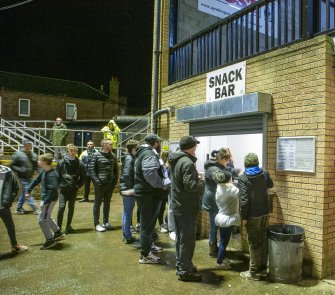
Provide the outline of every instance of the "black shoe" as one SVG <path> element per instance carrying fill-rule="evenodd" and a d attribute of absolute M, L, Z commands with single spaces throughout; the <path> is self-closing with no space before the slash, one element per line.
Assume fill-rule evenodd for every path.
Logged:
<path fill-rule="evenodd" d="M 138 241 L 134 238 L 132 237 L 128 239 L 124 238 L 124 240 L 123 240 L 125 244 L 131 244 L 136 241 Z"/>
<path fill-rule="evenodd" d="M 188 282 L 192 282 L 201 281 L 202 279 L 202 275 L 197 273 L 186 274 L 186 273 L 184 274 L 179 274 L 178 276 L 178 280 Z"/>
<path fill-rule="evenodd" d="M 16 211 L 17 214 L 26 214 L 26 210 L 21 207 L 22 208 L 17 208 Z"/>
<path fill-rule="evenodd" d="M 79 202 L 88 202 L 90 201 L 86 198 L 82 198 L 84 199 L 79 200 Z"/>
<path fill-rule="evenodd" d="M 67 226 L 69 227 L 66 227 L 65 234 L 72 234 L 76 232 L 71 226 Z"/>
<path fill-rule="evenodd" d="M 54 239 L 48 239 L 50 240 L 46 240 L 46 242 L 42 245 L 40 249 L 43 250 L 48 249 L 56 245 L 56 243 Z"/>

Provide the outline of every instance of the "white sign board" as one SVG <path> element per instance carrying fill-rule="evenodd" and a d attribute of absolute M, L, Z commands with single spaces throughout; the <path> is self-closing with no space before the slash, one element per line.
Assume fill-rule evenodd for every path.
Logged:
<path fill-rule="evenodd" d="M 256 2 L 258 0 L 198 0 L 198 10 L 203 12 L 223 19 L 236 12 Z M 265 25 L 264 27 L 265 19 L 265 10 L 262 14 L 262 11 L 259 16 L 259 29 L 261 33 L 265 33 Z M 267 13 L 268 15 L 268 19 L 271 23 L 272 17 L 271 7 L 268 7 Z M 271 34 L 270 29 L 268 32 L 269 36 Z M 254 20 L 254 29 L 256 25 Z M 254 12 L 254 18 L 256 15 Z M 245 26 L 245 24 L 242 25 Z M 250 22 L 249 25 L 250 27 Z"/>
<path fill-rule="evenodd" d="M 280 171 L 293 171 L 308 172 L 315 173 L 315 137 L 311 136 L 309 137 L 278 137 L 277 142 L 276 169 Z"/>
<path fill-rule="evenodd" d="M 206 102 L 237 96 L 245 94 L 246 76 L 246 62 L 242 62 L 237 64 L 236 64 L 211 72 L 206 75 Z"/>

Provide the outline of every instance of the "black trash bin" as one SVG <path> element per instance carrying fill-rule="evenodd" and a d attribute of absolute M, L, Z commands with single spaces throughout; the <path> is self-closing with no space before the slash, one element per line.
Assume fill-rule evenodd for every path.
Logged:
<path fill-rule="evenodd" d="M 268 232 L 269 264 L 269 276 L 271 281 L 285 283 L 295 284 L 302 279 L 302 268 L 305 233 L 303 228 L 295 225 L 279 224 L 269 225 Z"/>

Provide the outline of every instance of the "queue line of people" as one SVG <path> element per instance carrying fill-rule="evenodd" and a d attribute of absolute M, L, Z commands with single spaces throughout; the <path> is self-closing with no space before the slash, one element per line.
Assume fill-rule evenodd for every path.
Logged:
<path fill-rule="evenodd" d="M 231 266 L 226 251 L 232 231 L 240 226 L 241 219 L 245 220 L 251 257 L 249 271 L 241 273 L 242 277 L 257 280 L 266 276 L 266 267 L 267 255 L 264 236 L 268 225 L 269 207 L 266 189 L 272 187 L 273 183 L 268 173 L 259 168 L 257 155 L 250 153 L 245 158 L 245 170 L 243 175 L 239 169 L 233 168 L 231 152 L 226 147 L 212 153 L 213 159 L 205 163 L 205 181 L 200 177 L 195 165 L 196 161 L 195 150 L 199 142 L 192 136 L 181 137 L 178 151 L 169 154 L 168 165 L 160 159 L 161 140 L 156 134 L 150 134 L 145 137 L 145 143 L 138 146 L 136 141 L 128 141 L 127 151 L 122 160 L 120 183 L 120 193 L 123 198 L 124 208 L 122 219 L 122 239 L 126 244 L 134 241 L 131 231 L 133 209 L 136 201 L 140 216 L 140 236 L 141 250 L 139 264 L 158 264 L 161 260 L 157 254 L 163 249 L 155 245 L 155 226 L 162 208 L 163 196 L 169 195 L 169 206 L 176 236 L 176 272 L 180 281 L 200 281 L 201 277 L 192 261 L 195 247 L 197 218 L 201 207 L 209 212 L 211 226 L 209 244 L 210 248 L 209 255 L 217 258 L 217 267 L 229 270 Z M 101 151 L 94 150 L 94 145 L 88 144 L 87 156 L 83 154 L 80 162 L 76 156 L 76 147 L 71 144 L 67 146 L 67 153 L 54 170 L 52 166 L 53 155 L 46 154 L 39 157 L 40 174 L 28 185 L 22 187 L 29 204 L 33 204 L 32 190 L 37 184 L 42 183 L 42 198 L 38 221 L 46 239 L 41 249 L 47 249 L 53 246 L 56 242 L 65 238 L 65 234 L 61 231 L 63 214 L 68 201 L 68 215 L 65 233 L 69 234 L 73 232 L 71 225 L 78 188 L 85 183 L 85 176 L 93 180 L 95 196 L 93 210 L 94 229 L 99 232 L 114 229 L 109 222 L 110 201 L 118 178 L 118 171 L 116 158 L 112 151 L 112 141 L 104 138 Z M 58 197 L 59 186 L 61 193 L 56 223 L 52 217 L 52 210 Z M 89 182 L 87 182 L 83 201 L 88 201 Z M 100 208 L 103 201 L 103 221 L 100 225 Z M 220 232 L 220 242 L 218 248 L 216 236 L 218 227 Z M 24 142 L 24 150 L 29 152 L 29 142 Z M 12 247 L 19 244 L 11 237 Z M 238 177 L 237 187 L 231 180 Z M 36 158 L 28 155 L 28 159 Z M 24 252 L 26 246 L 21 245 Z M 34 172 L 32 164 L 30 170 Z M 38 209 L 33 207 L 34 212 Z"/>

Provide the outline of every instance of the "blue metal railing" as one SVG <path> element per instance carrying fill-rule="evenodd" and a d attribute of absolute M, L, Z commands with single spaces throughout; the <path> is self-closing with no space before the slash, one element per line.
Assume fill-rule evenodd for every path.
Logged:
<path fill-rule="evenodd" d="M 334 0 L 263 0 L 249 6 L 202 31 L 192 36 L 188 39 L 170 48 L 169 63 L 169 82 L 170 84 L 236 61 L 301 40 L 308 37 L 312 37 L 314 33 L 320 33 L 334 28 L 335 17 L 334 10 Z"/>

